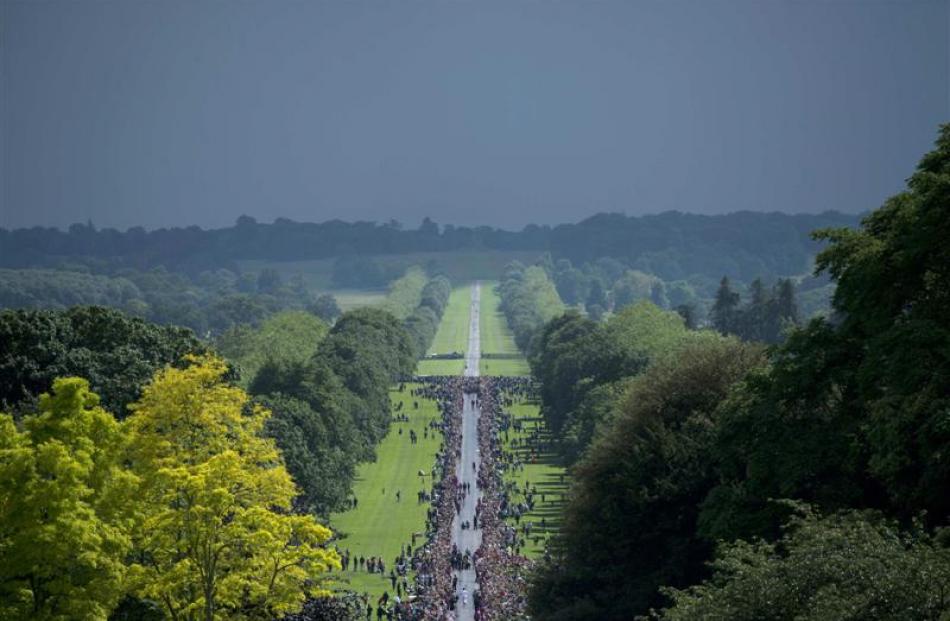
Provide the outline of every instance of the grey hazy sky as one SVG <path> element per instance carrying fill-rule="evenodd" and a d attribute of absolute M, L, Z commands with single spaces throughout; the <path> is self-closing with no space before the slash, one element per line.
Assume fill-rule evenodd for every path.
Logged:
<path fill-rule="evenodd" d="M 813 211 L 871 209 L 897 191 L 948 116 L 948 9 L 947 0 L 828 0 L 576 1 L 562 0 L 252 1 L 228 2 L 162 1 L 0 0 L 0 226 L 60 225 L 90 219 L 99 226 L 227 225 L 243 212 L 258 218 L 399 220 L 414 226 L 426 214 L 443 223 L 501 225 L 575 221 L 603 209 L 638 214 L 672 209 L 704 213 L 750 210 Z"/>

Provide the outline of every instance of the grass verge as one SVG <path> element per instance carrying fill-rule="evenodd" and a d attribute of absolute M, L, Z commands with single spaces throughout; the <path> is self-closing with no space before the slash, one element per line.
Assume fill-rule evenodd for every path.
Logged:
<path fill-rule="evenodd" d="M 425 430 L 430 422 L 440 418 L 436 402 L 412 397 L 409 392 L 412 385 L 406 385 L 405 392 L 390 390 L 395 410 L 400 402 L 404 404 L 400 413 L 408 415 L 409 422 L 393 422 L 390 432 L 377 447 L 377 462 L 360 465 L 354 488 L 357 506 L 349 511 L 333 514 L 330 519 L 331 526 L 342 538 L 336 542 L 341 552 L 348 549 L 352 557 L 381 557 L 385 563 L 387 575 L 402 546 L 411 542 L 411 533 L 423 531 L 428 503 L 417 503 L 417 492 L 431 487 L 430 472 L 441 441 L 441 433 Z M 352 569 L 352 562 L 350 571 L 336 574 L 338 588 L 369 594 L 374 603 L 386 590 L 393 594 L 388 576 Z M 417 444 L 410 444 L 410 428 L 419 436 Z M 417 474 L 421 470 L 428 474 L 424 479 Z M 396 491 L 401 491 L 401 500 L 396 499 Z M 419 403 L 418 410 L 414 406 L 414 401 Z M 420 546 L 424 539 L 417 539 Z"/>

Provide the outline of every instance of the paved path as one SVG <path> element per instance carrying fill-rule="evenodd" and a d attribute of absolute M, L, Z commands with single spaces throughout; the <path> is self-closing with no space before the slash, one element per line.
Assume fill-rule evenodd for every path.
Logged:
<path fill-rule="evenodd" d="M 480 303 L 480 283 L 476 282 L 472 287 L 470 313 L 470 324 L 469 337 L 464 375 L 470 377 L 479 377 L 480 352 L 480 325 L 479 321 Z"/>
<path fill-rule="evenodd" d="M 478 451 L 477 422 L 480 412 L 477 402 L 477 394 L 467 392 L 464 396 L 461 447 L 461 458 L 456 468 L 461 482 L 470 484 L 471 492 L 466 496 L 460 512 L 453 521 L 453 541 L 463 554 L 467 549 L 473 555 L 481 543 L 481 529 L 472 528 L 463 530 L 461 526 L 462 521 L 474 522 L 475 509 L 480 493 L 477 487 L 477 472 L 472 465 L 480 466 L 481 459 Z M 480 284 L 476 282 L 472 287 L 469 338 L 464 375 L 468 377 L 475 377 L 479 375 L 480 351 L 479 315 L 480 293 Z M 458 578 L 457 589 L 458 598 L 457 607 L 457 620 L 462 621 L 474 621 L 474 608 L 472 598 L 477 585 L 475 572 L 473 568 L 467 570 L 455 571 Z"/>

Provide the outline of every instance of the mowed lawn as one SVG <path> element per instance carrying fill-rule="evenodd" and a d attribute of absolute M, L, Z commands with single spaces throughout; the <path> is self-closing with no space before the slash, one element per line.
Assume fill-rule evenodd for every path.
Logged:
<path fill-rule="evenodd" d="M 526 361 L 520 354 L 506 320 L 499 308 L 500 299 L 495 289 L 497 282 L 483 282 L 481 288 L 480 313 L 480 343 L 482 355 L 489 354 L 515 355 L 519 357 L 512 359 L 492 359 L 483 357 L 480 361 L 480 371 L 481 375 L 506 376 L 530 375 L 530 370 Z"/>
<path fill-rule="evenodd" d="M 467 284 L 453 290 L 428 354 L 439 354 L 455 352 L 465 353 L 468 343 L 470 322 L 471 286 Z M 465 359 L 450 359 L 448 360 L 421 360 L 417 367 L 417 373 L 421 375 L 459 375 L 464 371 Z"/>
<path fill-rule="evenodd" d="M 402 394 L 396 389 L 390 390 L 395 413 L 391 430 L 377 448 L 377 462 L 360 465 L 353 490 L 359 504 L 355 509 L 331 515 L 330 526 L 343 538 L 335 542 L 341 551 L 348 549 L 352 558 L 377 556 L 384 560 L 387 575 L 401 546 L 410 543 L 412 532 L 423 532 L 428 503 L 417 503 L 417 492 L 431 487 L 430 475 L 441 440 L 441 433 L 430 430 L 426 439 L 424 431 L 430 422 L 440 418 L 435 401 L 412 398 L 408 391 L 414 385 L 408 385 Z M 374 602 L 385 591 L 391 591 L 389 577 L 352 569 L 351 562 L 351 571 L 335 575 L 339 582 L 337 588 L 369 593 Z M 410 428 L 418 434 L 418 443 L 412 446 L 409 435 Z M 395 417 L 405 412 L 410 422 L 396 422 Z M 405 403 L 401 412 L 395 412 L 398 402 Z M 425 480 L 417 474 L 421 470 L 426 473 Z M 419 401 L 419 410 L 413 407 L 413 401 Z M 396 491 L 401 491 L 401 501 L 396 499 Z M 421 545 L 425 538 L 417 538 L 417 545 Z"/>
<path fill-rule="evenodd" d="M 526 483 L 534 492 L 534 509 L 522 516 L 519 524 L 511 517 L 506 521 L 518 529 L 519 537 L 525 541 L 521 552 L 530 558 L 542 556 L 547 539 L 558 529 L 562 521 L 562 513 L 567 501 L 570 480 L 563 467 L 558 464 L 557 457 L 552 450 L 551 436 L 547 431 L 539 414 L 537 405 L 530 403 L 517 403 L 509 410 L 515 418 L 521 421 L 524 429 L 521 433 L 509 432 L 502 440 L 506 450 L 515 454 L 525 466 L 522 470 L 511 470 L 506 473 L 505 480 L 512 490 L 511 499 L 514 504 L 524 501 L 523 489 Z M 530 438 L 536 429 L 540 430 L 541 447 L 531 444 L 512 447 L 513 440 Z M 531 533 L 527 536 L 521 529 L 527 522 L 532 523 Z"/>
<path fill-rule="evenodd" d="M 552 449 L 551 437 L 545 427 L 536 403 L 520 402 L 507 410 L 524 425 L 521 433 L 510 432 L 501 438 L 506 451 L 514 453 L 524 465 L 523 469 L 510 470 L 506 473 L 505 481 L 512 491 L 511 502 L 518 503 L 524 500 L 525 483 L 534 493 L 534 509 L 522 516 L 520 523 L 510 517 L 507 522 L 518 528 L 519 537 L 525 541 L 521 552 L 532 559 L 542 555 L 547 541 L 560 526 L 569 487 L 569 478 Z M 518 356 L 511 359 L 480 359 L 480 372 L 484 375 L 505 376 L 530 375 L 530 368 L 516 345 L 506 319 L 498 308 L 499 298 L 494 288 L 496 282 L 482 283 L 480 317 L 481 353 L 494 353 Z M 540 444 L 512 446 L 515 441 L 533 437 L 535 430 L 539 430 Z M 525 534 L 521 527 L 530 522 L 532 526 L 530 534 Z"/>
<path fill-rule="evenodd" d="M 334 296 L 341 310 L 345 312 L 358 308 L 370 306 L 377 306 L 381 304 L 386 300 L 387 292 L 384 290 L 341 289 L 328 291 Z"/>

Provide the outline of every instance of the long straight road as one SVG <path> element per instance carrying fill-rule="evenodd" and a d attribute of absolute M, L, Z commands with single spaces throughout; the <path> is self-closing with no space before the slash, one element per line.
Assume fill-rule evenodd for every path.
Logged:
<path fill-rule="evenodd" d="M 480 413 L 476 393 L 464 393 L 461 447 L 461 457 L 457 465 L 460 483 L 469 485 L 471 491 L 466 496 L 453 522 L 453 542 L 461 553 L 469 552 L 472 556 L 481 544 L 481 528 L 474 528 L 476 504 L 481 495 L 477 485 L 477 469 L 482 464 L 478 448 L 477 423 Z M 480 353 L 479 315 L 480 301 L 480 285 L 477 281 L 472 287 L 469 338 L 464 375 L 468 377 L 475 377 L 479 376 Z M 474 615 L 473 594 L 477 586 L 475 570 L 473 564 L 469 569 L 457 570 L 457 620 L 462 621 L 473 621 Z M 468 522 L 472 528 L 462 529 L 462 522 Z"/>

